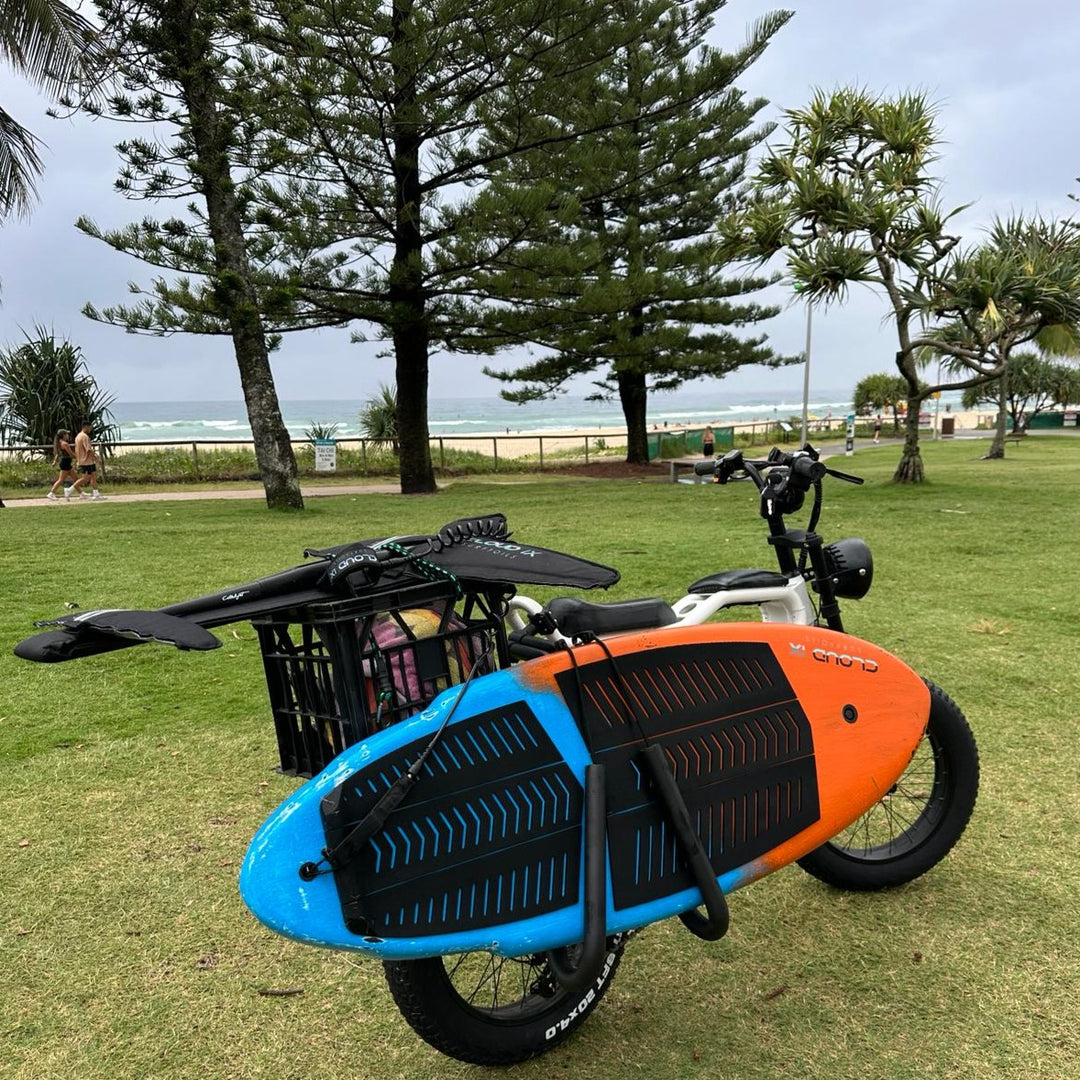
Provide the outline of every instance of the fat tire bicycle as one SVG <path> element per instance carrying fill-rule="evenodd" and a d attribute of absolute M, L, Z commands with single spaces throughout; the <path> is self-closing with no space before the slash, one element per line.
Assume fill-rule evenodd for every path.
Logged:
<path fill-rule="evenodd" d="M 465 670 L 537 657 L 571 642 L 645 628 L 703 623 L 729 607 L 755 606 L 764 621 L 843 628 L 838 600 L 865 596 L 872 579 L 872 558 L 864 542 L 851 538 L 828 544 L 816 533 L 824 477 L 860 482 L 825 466 L 812 447 L 791 453 L 774 450 L 767 459 L 753 460 L 734 452 L 698 467 L 721 485 L 743 477 L 754 483 L 780 570 L 733 570 L 707 575 L 672 605 L 656 598 L 602 605 L 562 596 L 543 605 L 516 591 L 514 574 L 501 568 L 465 596 L 460 619 L 454 613 L 457 599 L 438 560 L 464 541 L 477 541 L 505 559 L 514 547 L 499 515 L 454 522 L 432 537 L 404 537 L 306 553 L 322 561 L 153 612 L 83 612 L 44 624 L 62 626 L 19 654 L 29 659 L 71 659 L 156 638 L 184 648 L 210 648 L 219 643 L 204 629 L 251 617 L 259 633 L 285 772 L 316 772 L 345 746 L 420 709 L 440 689 L 461 679 Z M 592 1014 L 612 982 L 631 932 L 604 938 L 598 964 L 585 967 L 580 945 L 509 958 L 478 952 L 383 963 L 390 992 L 406 1021 L 428 1044 L 460 1060 L 481 1065 L 510 1064 L 538 1055 L 567 1038 Z M 978 787 L 978 754 L 965 716 L 944 692 L 929 683 L 931 706 L 925 736 L 903 776 L 879 803 L 833 840 L 798 860 L 805 870 L 832 886 L 860 890 L 888 888 L 912 880 L 938 863 L 959 839 L 972 813 Z M 402 656 L 431 652 L 402 614 L 420 603 L 440 611 L 435 635 L 444 668 L 430 691 L 402 692 Z M 589 572 L 557 574 L 535 583 L 590 587 L 617 581 L 617 572 L 578 560 Z M 785 516 L 800 511 L 809 492 L 814 502 L 806 530 L 787 528 Z M 391 612 L 402 639 L 377 639 L 376 622 Z"/>

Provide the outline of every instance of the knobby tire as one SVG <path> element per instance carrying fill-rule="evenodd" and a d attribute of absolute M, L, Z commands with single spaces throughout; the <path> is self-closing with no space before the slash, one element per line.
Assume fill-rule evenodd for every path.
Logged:
<path fill-rule="evenodd" d="M 560 1044 L 587 1019 L 604 995 L 620 963 L 625 943 L 623 936 L 610 938 L 601 972 L 586 990 L 571 993 L 559 986 L 552 973 L 547 953 L 507 958 L 482 951 L 410 961 L 384 962 L 384 968 L 390 991 L 402 1015 L 417 1034 L 436 1049 L 459 1060 L 478 1065 L 506 1065 L 530 1059 Z M 564 963 L 573 963 L 577 949 L 562 950 Z"/>
<path fill-rule="evenodd" d="M 927 681 L 932 699 L 927 729 L 909 765 L 888 794 L 832 840 L 797 861 L 804 870 L 832 887 L 854 891 L 872 891 L 895 887 L 914 880 L 939 863 L 960 839 L 973 812 L 979 785 L 979 758 L 974 738 L 964 714 L 945 692 Z"/>

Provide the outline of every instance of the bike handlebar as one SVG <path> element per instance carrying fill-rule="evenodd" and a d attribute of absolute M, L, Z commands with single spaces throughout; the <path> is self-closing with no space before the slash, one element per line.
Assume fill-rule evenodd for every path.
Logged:
<path fill-rule="evenodd" d="M 818 451 L 808 443 L 799 451 L 785 451 L 774 446 L 766 459 L 746 459 L 741 450 L 733 450 L 714 460 L 695 463 L 694 470 L 696 476 L 713 475 L 718 483 L 726 483 L 740 473 L 753 481 L 760 491 L 764 489 L 764 474 L 768 471 L 781 469 L 786 471 L 787 476 L 796 480 L 798 487 L 808 491 L 810 486 L 819 483 L 827 475 L 843 481 L 860 485 L 864 482 L 862 478 L 828 467 L 820 459 Z"/>

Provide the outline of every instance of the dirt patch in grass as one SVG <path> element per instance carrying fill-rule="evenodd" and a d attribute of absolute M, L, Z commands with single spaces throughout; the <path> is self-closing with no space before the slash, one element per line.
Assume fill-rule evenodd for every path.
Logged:
<path fill-rule="evenodd" d="M 653 462 L 645 465 L 631 464 L 624 461 L 593 461 L 587 464 L 559 466 L 555 471 L 562 475 L 606 479 L 638 479 L 667 480 L 669 476 L 669 469 L 666 463 Z"/>

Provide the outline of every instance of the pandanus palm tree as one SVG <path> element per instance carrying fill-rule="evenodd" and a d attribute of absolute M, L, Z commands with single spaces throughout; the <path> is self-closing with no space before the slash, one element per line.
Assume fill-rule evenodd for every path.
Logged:
<path fill-rule="evenodd" d="M 80 85 L 102 58 L 96 31 L 92 24 L 67 5 L 56 0 L 0 0 L 0 59 L 51 97 L 60 97 Z M 42 170 L 38 139 L 0 105 L 0 223 L 13 214 L 28 214 L 36 193 L 36 180 Z"/>

